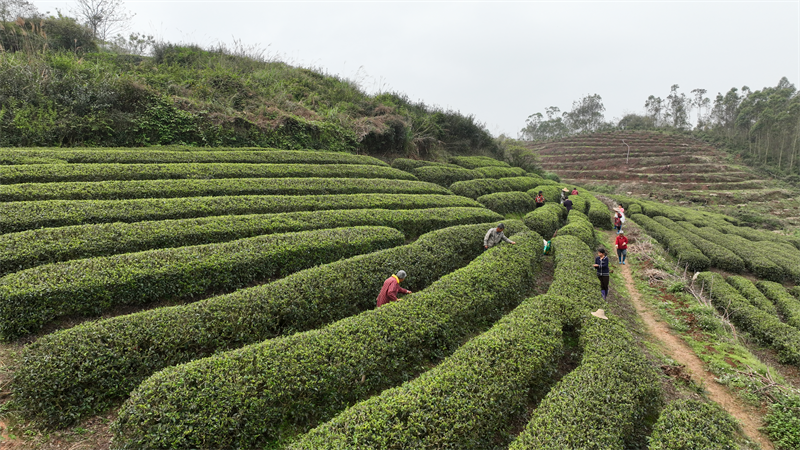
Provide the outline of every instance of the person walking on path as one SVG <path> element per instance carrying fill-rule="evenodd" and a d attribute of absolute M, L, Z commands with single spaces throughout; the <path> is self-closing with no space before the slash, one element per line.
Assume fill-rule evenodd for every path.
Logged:
<path fill-rule="evenodd" d="M 597 250 L 597 256 L 595 259 L 595 264 L 593 265 L 596 269 L 598 278 L 599 278 L 601 286 L 601 294 L 604 301 L 607 295 L 610 277 L 609 260 L 606 250 L 602 247 Z"/>
<path fill-rule="evenodd" d="M 613 221 L 614 225 L 614 229 L 616 230 L 617 234 L 621 233 L 622 223 L 621 215 L 619 212 L 615 213 Z"/>
<path fill-rule="evenodd" d="M 620 231 L 616 238 L 615 242 L 615 246 L 617 253 L 619 263 L 624 265 L 626 264 L 628 239 L 624 234 L 624 231 Z"/>
<path fill-rule="evenodd" d="M 385 280 L 381 290 L 377 299 L 377 307 L 380 307 L 388 303 L 393 302 L 398 300 L 397 295 L 398 293 L 409 294 L 413 292 L 411 291 L 400 287 L 400 283 L 406 278 L 406 271 L 400 270 L 394 275 Z"/>
<path fill-rule="evenodd" d="M 500 223 L 496 228 L 492 228 L 488 230 L 484 238 L 484 250 L 487 250 L 500 242 L 501 240 L 511 244 L 516 244 L 516 242 L 511 240 L 504 235 L 504 224 Z"/>
<path fill-rule="evenodd" d="M 545 203 L 545 199 L 543 195 L 543 191 L 539 191 L 537 195 L 536 195 L 534 199 L 536 208 L 542 207 Z"/>

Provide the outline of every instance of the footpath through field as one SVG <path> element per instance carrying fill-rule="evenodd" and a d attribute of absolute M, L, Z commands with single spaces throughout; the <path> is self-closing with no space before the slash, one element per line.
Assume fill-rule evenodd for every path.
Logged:
<path fill-rule="evenodd" d="M 715 375 L 705 370 L 703 362 L 681 338 L 671 333 L 666 323 L 657 319 L 656 314 L 651 307 L 643 302 L 633 279 L 630 266 L 626 264 L 618 266 L 623 278 L 633 306 L 645 325 L 647 332 L 657 340 L 664 347 L 666 354 L 678 363 L 685 366 L 707 392 L 708 398 L 717 403 L 732 415 L 741 425 L 744 432 L 748 438 L 759 443 L 764 450 L 770 450 L 774 448 L 768 438 L 758 430 L 762 424 L 746 411 L 744 405 L 725 388 L 716 382 Z M 615 236 L 614 232 L 609 232 L 610 238 L 613 242 Z"/>

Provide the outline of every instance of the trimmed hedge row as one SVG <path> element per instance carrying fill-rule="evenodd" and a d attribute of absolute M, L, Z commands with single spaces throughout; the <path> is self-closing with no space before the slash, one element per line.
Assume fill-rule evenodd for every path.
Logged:
<path fill-rule="evenodd" d="M 694 282 L 700 285 L 710 296 L 713 304 L 718 310 L 727 314 L 735 325 L 745 330 L 755 337 L 776 350 L 782 362 L 796 365 L 800 365 L 800 330 L 782 322 L 774 315 L 765 312 L 753 306 L 718 274 L 711 272 L 701 272 Z"/>
<path fill-rule="evenodd" d="M 468 169 L 474 169 L 482 167 L 511 167 L 508 163 L 490 157 L 482 156 L 453 156 L 449 158 L 449 162 Z"/>
<path fill-rule="evenodd" d="M 542 180 L 541 178 L 530 176 L 522 176 L 497 179 L 491 178 L 483 178 L 456 182 L 449 186 L 449 190 L 458 195 L 476 199 L 484 195 L 500 192 L 508 192 L 515 191 L 526 192 L 540 185 Z"/>
<path fill-rule="evenodd" d="M 769 314 L 777 315 L 777 309 L 773 303 L 749 280 L 743 277 L 734 275 L 726 277 L 726 281 L 732 286 L 738 290 L 740 294 L 748 300 L 755 307 Z"/>
<path fill-rule="evenodd" d="M 736 439 L 738 426 L 734 419 L 716 403 L 706 403 L 691 399 L 671 401 L 661 413 L 650 437 L 649 450 L 730 450 L 739 448 Z"/>
<path fill-rule="evenodd" d="M 688 267 L 689 270 L 696 272 L 706 270 L 711 266 L 711 261 L 681 233 L 668 228 L 646 215 L 638 214 L 629 217 L 645 230 L 650 235 L 664 246 L 669 252 L 673 256 L 677 259 L 680 265 Z"/>
<path fill-rule="evenodd" d="M 745 271 L 746 266 L 744 260 L 728 249 L 704 238 L 690 231 L 668 218 L 663 216 L 657 216 L 653 220 L 678 233 L 690 242 L 702 252 L 710 261 L 711 265 L 720 269 L 736 273 L 741 273 Z"/>
<path fill-rule="evenodd" d="M 567 217 L 567 225 L 558 230 L 558 236 L 575 236 L 591 248 L 594 248 L 596 242 L 596 238 L 594 228 L 586 215 L 578 211 L 572 210 Z"/>
<path fill-rule="evenodd" d="M 200 163 L 252 163 L 285 164 L 350 164 L 388 166 L 385 162 L 370 156 L 334 152 L 277 150 L 259 151 L 252 150 L 244 151 L 167 151 L 151 149 L 104 149 L 100 150 L 76 149 L 45 150 L 41 149 L 0 149 L 0 165 L 15 164 L 27 164 L 32 160 L 47 160 L 56 163 L 106 163 L 129 164 Z"/>
<path fill-rule="evenodd" d="M 644 212 L 639 204 L 631 204 L 624 212 L 628 215 L 637 214 L 641 214 Z"/>
<path fill-rule="evenodd" d="M 560 227 L 560 225 L 566 214 L 566 210 L 562 205 L 555 203 L 549 203 L 526 214 L 523 219 L 527 227 L 543 236 L 546 239 L 551 239 L 553 235 Z"/>
<path fill-rule="evenodd" d="M 444 187 L 448 187 L 456 182 L 470 180 L 477 178 L 487 178 L 477 176 L 473 170 L 456 167 L 440 166 L 424 166 L 413 169 L 409 172 L 421 181 L 434 183 Z"/>
<path fill-rule="evenodd" d="M 25 348 L 14 381 L 14 396 L 27 416 L 50 426 L 67 426 L 84 417 L 98 414 L 121 401 L 146 378 L 161 369 L 275 337 L 313 329 L 375 307 L 375 300 L 385 279 L 401 268 L 410 272 L 404 284 L 413 291 L 424 289 L 441 277 L 464 266 L 483 251 L 480 238 L 493 223 L 451 227 L 427 233 L 411 244 L 379 251 L 300 271 L 271 283 L 185 305 L 155 309 L 94 322 L 88 322 L 44 336 Z M 509 232 L 524 230 L 522 222 L 513 220 L 506 223 Z"/>
<path fill-rule="evenodd" d="M 772 301 L 783 317 L 786 323 L 796 328 L 800 329 L 800 301 L 788 293 L 784 287 L 779 283 L 768 281 L 758 281 L 755 286 L 768 298 Z"/>
<path fill-rule="evenodd" d="M 403 300 L 342 320 L 324 328 L 268 341 L 161 371 L 141 384 L 122 407 L 113 426 L 115 448 L 209 447 L 218 448 L 253 448 L 274 445 L 329 419 L 350 405 L 425 371 L 431 363 L 451 354 L 467 336 L 484 330 L 506 310 L 517 305 L 531 287 L 542 249 L 542 238 L 535 232 L 514 235 L 515 245 L 502 245 L 485 252 L 466 267 L 445 276 L 423 291 L 409 295 Z"/>
<path fill-rule="evenodd" d="M 800 252 L 788 243 L 784 243 L 765 241 L 759 241 L 752 244 L 754 247 L 759 248 L 762 253 L 766 255 L 782 268 L 785 274 L 786 278 L 794 283 L 800 283 Z"/>
<path fill-rule="evenodd" d="M 472 170 L 476 174 L 475 178 L 496 178 L 496 179 L 512 177 L 520 177 L 526 175 L 526 170 L 516 167 L 496 167 L 490 166 L 488 167 L 480 167 Z"/>
<path fill-rule="evenodd" d="M 503 215 L 514 213 L 524 214 L 535 209 L 534 199 L 524 192 L 501 192 L 484 195 L 476 200 L 490 210 Z"/>
<path fill-rule="evenodd" d="M 717 227 L 727 234 L 735 234 L 750 240 L 757 241 L 765 241 L 789 244 L 800 250 L 800 238 L 778 234 L 773 232 L 758 230 L 747 227 L 739 227 L 730 225 Z"/>
<path fill-rule="evenodd" d="M 542 394 L 552 384 L 563 349 L 561 319 L 555 304 L 560 301 L 550 296 L 540 296 L 527 300 L 484 333 L 466 343 L 439 365 L 397 388 L 389 389 L 349 408 L 330 421 L 314 429 L 286 448 L 296 450 L 315 449 L 380 448 L 384 449 L 497 448 L 509 442 L 512 424 L 515 418 L 523 417 L 530 398 L 536 393 Z"/>
<path fill-rule="evenodd" d="M 790 293 L 797 298 L 800 299 L 800 286 L 795 286 L 789 290 Z"/>
<path fill-rule="evenodd" d="M 0 184 L 63 182 L 82 181 L 131 180 L 203 178 L 282 178 L 305 177 L 348 178 L 374 178 L 416 180 L 414 176 L 406 172 L 389 167 L 369 165 L 343 164 L 316 165 L 312 164 L 254 164 L 220 163 L 216 164 L 194 163 L 176 164 L 42 164 L 7 166 L 0 166 Z"/>
<path fill-rule="evenodd" d="M 707 240 L 726 248 L 734 253 L 744 261 L 745 265 L 749 271 L 758 277 L 774 281 L 781 281 L 784 277 L 784 270 L 769 257 L 765 253 L 763 250 L 750 241 L 735 235 L 725 234 L 712 227 L 707 227 L 699 228 L 688 222 L 676 222 L 687 230 Z"/>
<path fill-rule="evenodd" d="M 373 193 L 406 194 L 451 194 L 449 190 L 436 184 L 417 181 L 367 178 L 228 178 L 218 179 L 142 180 L 86 182 L 44 183 L 25 183 L 0 186 L 0 202 L 65 199 L 66 200 L 110 200 L 144 198 L 163 198 L 236 195 L 316 195 Z"/>
<path fill-rule="evenodd" d="M 245 196 L 217 197 L 197 197 L 166 199 L 98 200 L 55 200 L 45 201 L 0 203 L 0 230 L 7 233 L 39 228 L 114 222 L 136 222 L 152 220 L 179 219 L 227 215 L 264 214 L 304 211 L 355 209 L 419 209 L 449 207 L 483 207 L 480 203 L 470 199 L 453 195 L 377 194 L 353 194 L 349 195 Z"/>
<path fill-rule="evenodd" d="M 661 405 L 661 392 L 656 373 L 642 354 L 621 319 L 612 317 L 605 321 L 589 315 L 583 322 L 579 340 L 583 353 L 580 365 L 564 377 L 549 392 L 534 411 L 528 425 L 510 446 L 509 450 L 538 449 L 619 449 L 632 448 L 639 431 L 656 415 Z"/>
<path fill-rule="evenodd" d="M 589 202 L 584 196 L 580 195 L 570 195 L 569 198 L 573 203 L 573 207 L 572 210 L 576 210 L 583 214 L 587 214 L 589 209 Z M 587 218 L 588 221 L 588 215 Z"/>
<path fill-rule="evenodd" d="M 216 290 L 237 289 L 252 282 L 285 275 L 315 265 L 402 244 L 405 238 L 401 232 L 387 227 L 353 227 L 262 236 L 223 243 L 149 251 L 71 261 L 32 268 L 0 278 L 0 339 L 9 340 L 36 331 L 54 319 L 74 314 L 96 315 L 117 305 L 137 305 L 164 299 L 189 298 Z"/>
<path fill-rule="evenodd" d="M 391 167 L 408 172 L 420 167 L 431 166 L 436 166 L 456 168 L 460 168 L 462 167 L 454 164 L 443 163 L 434 161 L 420 160 L 414 160 L 406 158 L 396 158 L 391 162 Z"/>
<path fill-rule="evenodd" d="M 588 195 L 588 201 L 589 205 L 588 216 L 589 220 L 594 227 L 604 230 L 611 230 L 613 227 L 612 214 L 607 205 L 594 197 L 595 196 Z"/>
<path fill-rule="evenodd" d="M 228 241 L 262 235 L 351 226 L 385 226 L 397 229 L 409 237 L 416 237 L 433 230 L 454 225 L 480 223 L 502 220 L 501 215 L 483 208 L 454 207 L 412 210 L 361 209 L 355 210 L 334 210 L 257 215 L 219 216 L 205 218 L 139 222 L 131 224 L 122 222 L 39 229 L 0 235 L 0 276 L 13 272 L 49 263 L 170 247 L 178 247 Z"/>
<path fill-rule="evenodd" d="M 533 198 L 537 196 L 539 191 L 542 191 L 542 195 L 544 196 L 546 203 L 560 203 L 561 188 L 560 185 L 540 185 L 526 192 Z"/>
<path fill-rule="evenodd" d="M 612 195 L 610 196 L 626 208 L 626 214 L 630 215 L 638 213 L 642 213 L 650 217 L 664 216 L 669 218 L 674 221 L 686 221 L 701 227 L 710 226 L 723 227 L 738 223 L 738 220 L 729 216 L 681 207 L 677 207 L 642 199 L 619 195 Z"/>

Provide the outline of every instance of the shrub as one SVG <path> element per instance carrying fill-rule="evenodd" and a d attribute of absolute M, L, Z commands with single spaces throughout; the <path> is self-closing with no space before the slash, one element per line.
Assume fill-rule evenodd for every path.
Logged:
<path fill-rule="evenodd" d="M 769 407 L 769 411 L 764 420 L 766 424 L 764 428 L 768 434 L 771 440 L 778 448 L 785 449 L 793 449 L 800 448 L 800 396 L 796 395 L 790 395 L 780 398 L 778 402 L 772 403 Z"/>
<path fill-rule="evenodd" d="M 650 439 L 649 450 L 693 450 L 697 449 L 712 450 L 728 450 L 738 448 L 735 437 L 737 432 L 737 425 L 734 419 L 716 403 L 706 403 L 690 399 L 671 402 L 661 413 L 655 425 Z"/>
<path fill-rule="evenodd" d="M 639 204 L 630 204 L 625 211 L 626 215 L 641 214 L 644 212 Z"/>
<path fill-rule="evenodd" d="M 553 280 L 548 290 L 548 296 L 552 295 L 570 299 L 561 316 L 567 318 L 570 324 L 579 328 L 582 320 L 587 311 L 605 307 L 599 292 L 599 284 L 595 270 L 592 266 L 594 261 L 593 252 L 586 244 L 576 237 L 562 234 L 560 230 L 558 236 L 553 238 L 552 242 L 555 265 Z M 573 305 L 573 308 L 568 308 L 567 305 Z"/>
<path fill-rule="evenodd" d="M 510 429 L 515 418 L 524 417 L 526 406 L 534 392 L 543 392 L 553 381 L 563 349 L 561 319 L 555 306 L 558 300 L 548 296 L 541 296 L 527 300 L 484 333 L 469 341 L 441 363 L 414 380 L 370 398 L 349 408 L 328 422 L 312 430 L 287 448 L 292 449 L 395 448 L 496 448 L 510 440 Z"/>
<path fill-rule="evenodd" d="M 247 178 L 241 179 L 224 179 L 141 180 L 119 181 L 44 183 L 24 183 L 0 186 L 0 202 L 66 199 L 64 200 L 110 200 L 144 198 L 166 198 L 212 196 L 253 195 L 319 195 L 375 193 L 402 194 L 452 194 L 446 188 L 430 183 L 416 181 L 369 178 Z"/>
<path fill-rule="evenodd" d="M 789 294 L 783 286 L 775 282 L 767 281 L 758 281 L 755 286 L 768 298 L 772 301 L 783 317 L 786 323 L 800 330 L 800 301 Z"/>
<path fill-rule="evenodd" d="M 511 167 L 508 163 L 489 157 L 481 156 L 454 156 L 449 158 L 450 162 L 459 166 L 469 169 L 474 169 L 482 167 Z"/>
<path fill-rule="evenodd" d="M 517 305 L 533 283 L 534 268 L 542 253 L 542 238 L 535 232 L 513 236 L 518 245 L 493 247 L 465 267 L 445 276 L 423 291 L 409 295 L 404 300 L 339 321 L 324 328 L 268 341 L 161 371 L 142 383 L 123 406 L 113 428 L 116 447 L 264 447 L 291 437 L 329 419 L 351 404 L 415 376 L 454 351 L 464 338 L 485 329 L 508 308 Z"/>
<path fill-rule="evenodd" d="M 444 166 L 424 166 L 411 170 L 411 173 L 420 180 L 437 184 L 442 186 L 447 187 L 459 181 L 471 180 L 477 178 L 475 172 L 471 170 L 462 168 L 455 168 Z"/>
<path fill-rule="evenodd" d="M 576 210 L 583 214 L 587 214 L 589 209 L 589 203 L 585 197 L 581 195 L 570 195 L 569 198 L 573 203 L 573 207 L 572 210 Z M 587 218 L 588 221 L 588 215 Z"/>
<path fill-rule="evenodd" d="M 753 241 L 765 241 L 789 244 L 800 250 L 800 238 L 791 236 L 787 236 L 772 232 L 757 230 L 751 228 L 728 225 L 716 227 L 727 234 L 735 234 Z"/>
<path fill-rule="evenodd" d="M 540 185 L 526 192 L 534 199 L 538 194 L 541 190 L 544 197 L 546 202 L 560 203 L 561 187 L 557 185 Z"/>
<path fill-rule="evenodd" d="M 720 269 L 736 273 L 744 272 L 745 268 L 745 263 L 741 258 L 731 251 L 726 248 L 705 239 L 684 228 L 667 217 L 657 216 L 654 220 L 669 229 L 678 233 L 700 250 L 710 261 L 711 265 Z"/>
<path fill-rule="evenodd" d="M 96 149 L 0 149 L 0 164 L 26 164 L 26 160 L 39 159 L 62 163 L 83 164 L 91 163 L 116 164 L 157 164 L 180 163 L 248 163 L 271 164 L 338 164 L 388 166 L 385 162 L 369 156 L 340 152 L 314 151 L 293 151 L 261 148 L 226 150 L 216 148 L 212 151 L 202 151 L 195 149 L 191 151 L 130 148 L 125 149 L 113 148 Z"/>
<path fill-rule="evenodd" d="M 612 221 L 612 216 L 607 205 L 590 195 L 588 198 L 589 207 L 588 216 L 589 220 L 594 227 L 606 230 L 612 229 L 613 222 Z"/>
<path fill-rule="evenodd" d="M 394 210 L 372 209 L 301 212 L 259 215 L 219 216 L 206 218 L 128 223 L 119 222 L 54 228 L 44 228 L 0 235 L 0 276 L 39 265 L 75 259 L 103 256 L 161 248 L 206 244 L 269 234 L 351 226 L 386 226 L 397 229 L 409 237 L 415 237 L 433 230 L 454 225 L 495 221 L 502 219 L 501 215 L 482 208 L 469 208 L 457 207 L 413 210 Z"/>
<path fill-rule="evenodd" d="M 525 192 L 539 185 L 539 179 L 531 177 L 524 176 L 520 177 L 515 177 L 498 179 L 490 178 L 484 178 L 457 182 L 450 185 L 450 189 L 454 194 L 476 199 L 484 195 L 500 192 L 507 192 L 516 191 Z"/>
<path fill-rule="evenodd" d="M 574 210 L 569 213 L 567 220 L 567 225 L 558 230 L 558 236 L 575 236 L 591 248 L 595 248 L 596 241 L 595 232 L 586 215 Z"/>
<path fill-rule="evenodd" d="M 519 168 L 503 167 L 494 167 L 490 166 L 488 167 L 480 167 L 473 170 L 474 178 L 495 178 L 499 179 L 503 178 L 524 176 L 526 173 L 523 169 Z"/>
<path fill-rule="evenodd" d="M 548 179 L 557 183 L 560 183 L 561 181 L 559 176 L 554 173 L 548 172 L 547 172 L 542 176 L 546 179 Z"/>
<path fill-rule="evenodd" d="M 281 178 L 308 177 L 349 178 L 372 178 L 414 180 L 414 175 L 389 167 L 370 165 L 340 164 L 248 164 L 226 163 L 213 164 L 197 163 L 177 163 L 171 164 L 41 164 L 0 166 L 0 184 L 63 182 L 81 181 L 131 180 L 202 178 Z"/>
<path fill-rule="evenodd" d="M 538 233 L 548 240 L 552 237 L 555 231 L 559 229 L 563 214 L 564 207 L 558 204 L 551 203 L 530 212 L 524 216 L 525 225 L 532 230 Z"/>
<path fill-rule="evenodd" d="M 708 269 L 711 263 L 709 259 L 681 233 L 671 230 L 647 216 L 639 214 L 630 217 L 650 235 L 664 246 L 669 252 L 673 256 L 677 259 L 679 264 L 686 267 L 690 270 L 696 272 Z"/>
<path fill-rule="evenodd" d="M 800 286 L 795 286 L 788 291 L 797 298 L 800 299 Z"/>
<path fill-rule="evenodd" d="M 503 215 L 514 213 L 519 213 L 524 214 L 535 209 L 534 199 L 524 192 L 497 192 L 499 193 L 490 194 L 482 196 L 477 199 L 479 203 L 483 204 L 488 209 Z"/>
<path fill-rule="evenodd" d="M 773 303 L 749 280 L 740 276 L 729 276 L 725 278 L 729 284 L 738 290 L 740 294 L 750 302 L 755 307 L 769 314 L 777 315 L 777 309 Z"/>
<path fill-rule="evenodd" d="M 800 330 L 783 323 L 775 316 L 754 307 L 719 275 L 712 272 L 702 272 L 697 277 L 695 283 L 700 285 L 711 297 L 713 305 L 721 312 L 727 314 L 735 325 L 747 331 L 753 336 L 775 349 L 778 353 L 781 362 L 792 364 L 800 364 Z"/>
<path fill-rule="evenodd" d="M 762 253 L 766 255 L 782 268 L 787 279 L 795 283 L 800 283 L 800 252 L 787 243 L 770 242 L 764 241 L 761 241 L 750 244 L 761 249 Z"/>
<path fill-rule="evenodd" d="M 446 274 L 462 267 L 482 252 L 481 237 L 491 224 L 457 226 L 427 233 L 411 244 L 383 250 L 300 271 L 277 281 L 190 304 L 156 309 L 94 322 L 89 322 L 44 336 L 26 347 L 14 380 L 15 398 L 27 416 L 53 426 L 67 426 L 84 417 L 97 414 L 127 397 L 138 384 L 160 369 L 279 336 L 313 329 L 375 307 L 375 300 L 385 279 L 399 269 L 411 267 L 405 286 L 414 291 L 422 290 Z M 507 230 L 518 231 L 525 228 L 520 221 L 506 222 Z"/>
<path fill-rule="evenodd" d="M 36 331 L 54 319 L 72 314 L 95 315 L 117 305 L 137 305 L 164 299 L 189 298 L 216 290 L 237 289 L 252 282 L 285 275 L 314 265 L 333 261 L 365 252 L 398 245 L 405 241 L 402 232 L 386 227 L 355 227 L 253 237 L 225 243 L 157 250 L 71 261 L 32 268 L 3 277 L 0 281 L 0 338 L 8 340 Z"/>
<path fill-rule="evenodd" d="M 418 209 L 448 207 L 483 207 L 474 200 L 452 195 L 374 194 L 354 194 L 350 195 L 263 196 L 197 197 L 166 199 L 98 200 L 58 200 L 27 202 L 0 203 L 0 228 L 7 232 L 13 232 L 44 227 L 55 227 L 84 224 L 118 222 L 137 222 L 149 220 L 179 219 L 226 215 L 261 214 L 306 211 L 352 209 Z"/>
<path fill-rule="evenodd" d="M 435 166 L 457 168 L 461 167 L 454 164 L 449 164 L 431 161 L 423 160 L 414 160 L 406 158 L 397 158 L 392 161 L 391 167 L 401 170 L 405 171 L 410 172 L 414 169 L 421 167 L 430 166 Z"/>

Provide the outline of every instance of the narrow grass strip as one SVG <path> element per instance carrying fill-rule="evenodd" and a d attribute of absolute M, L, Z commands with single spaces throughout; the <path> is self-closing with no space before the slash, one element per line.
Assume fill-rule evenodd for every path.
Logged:
<path fill-rule="evenodd" d="M 192 178 L 278 178 L 301 177 L 363 178 L 377 178 L 415 180 L 414 175 L 389 167 L 370 165 L 344 164 L 253 164 L 221 163 L 212 164 L 196 163 L 174 164 L 41 164 L 0 166 L 0 184 L 62 182 L 81 181 L 177 179 Z"/>
<path fill-rule="evenodd" d="M 263 236 L 224 243 L 149 251 L 71 261 L 36 267 L 0 278 L 0 338 L 8 340 L 33 332 L 55 319 L 73 314 L 96 315 L 117 305 L 139 305 L 166 299 L 185 299 L 219 290 L 237 289 L 250 283 L 288 274 L 309 267 L 362 253 L 399 245 L 404 241 L 403 233 L 388 227 L 355 227 Z"/>
<path fill-rule="evenodd" d="M 402 268 L 409 273 L 404 285 L 413 291 L 421 291 L 443 276 L 466 265 L 483 251 L 482 236 L 494 223 L 455 226 L 427 233 L 411 244 L 391 248 L 303 270 L 271 283 L 185 305 L 156 309 L 94 322 L 89 322 L 44 336 L 26 347 L 14 379 L 14 398 L 28 417 L 50 426 L 66 427 L 83 418 L 101 413 L 125 399 L 138 384 L 160 369 L 279 336 L 314 329 L 375 307 L 377 294 L 386 278 Z M 519 220 L 506 222 L 508 233 L 525 229 Z"/>
<path fill-rule="evenodd" d="M 117 222 L 133 222 L 229 215 L 266 214 L 302 211 L 357 209 L 418 209 L 448 207 L 483 207 L 480 203 L 470 199 L 453 195 L 373 194 L 355 194 L 349 195 L 247 196 L 213 197 L 197 197 L 166 199 L 102 200 L 57 200 L 30 202 L 0 203 L 0 230 L 5 233 L 18 232 L 36 228 Z"/>
<path fill-rule="evenodd" d="M 241 195 L 321 195 L 375 193 L 400 194 L 436 194 L 449 195 L 450 191 L 436 184 L 417 181 L 370 178 L 226 178 L 222 179 L 125 180 L 121 181 L 31 183 L 24 183 L 0 186 L 0 202 L 47 200 L 111 200 L 145 198 L 164 198 Z"/>
<path fill-rule="evenodd" d="M 466 337 L 486 329 L 507 310 L 517 305 L 531 286 L 542 250 L 542 237 L 530 232 L 512 237 L 518 244 L 495 247 L 484 253 L 467 266 L 442 278 L 423 291 L 409 295 L 401 301 L 342 320 L 324 328 L 268 341 L 161 371 L 142 383 L 123 406 L 113 428 L 116 448 L 263 447 L 278 444 L 327 420 L 348 406 L 424 372 L 430 364 L 451 354 Z"/>
<path fill-rule="evenodd" d="M 408 237 L 416 237 L 430 231 L 449 226 L 502 220 L 501 215 L 482 208 L 455 207 L 412 210 L 363 209 L 353 210 L 333 210 L 256 215 L 218 216 L 204 218 L 138 222 L 132 224 L 121 222 L 38 229 L 0 235 L 0 276 L 17 271 L 45 264 L 78 259 L 163 248 L 207 244 L 270 234 L 350 226 L 386 226 L 400 230 Z"/>

